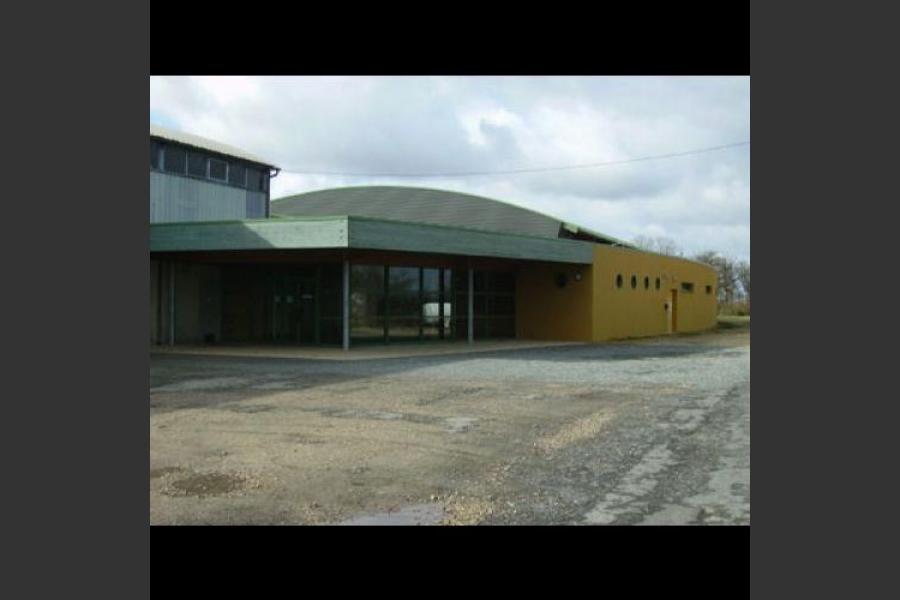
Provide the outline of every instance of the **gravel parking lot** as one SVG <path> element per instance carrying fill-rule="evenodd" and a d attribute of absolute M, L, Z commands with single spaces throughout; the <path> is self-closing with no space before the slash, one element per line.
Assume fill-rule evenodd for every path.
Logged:
<path fill-rule="evenodd" d="M 150 382 L 150 523 L 164 524 L 750 524 L 750 339 L 749 328 L 634 342 L 523 349 L 481 353 L 344 361 L 152 354 Z"/>

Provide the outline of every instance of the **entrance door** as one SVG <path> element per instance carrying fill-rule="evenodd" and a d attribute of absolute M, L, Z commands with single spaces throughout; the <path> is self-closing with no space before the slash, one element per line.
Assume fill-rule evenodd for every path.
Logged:
<path fill-rule="evenodd" d="M 315 277 L 288 277 L 276 283 L 274 287 L 273 308 L 273 340 L 286 343 L 305 344 L 315 343 L 315 302 Z"/>
<path fill-rule="evenodd" d="M 667 314 L 667 332 L 670 334 L 677 332 L 677 290 L 674 289 L 670 290 L 669 299 L 666 304 Z"/>
<path fill-rule="evenodd" d="M 316 282 L 314 278 L 304 278 L 299 280 L 297 287 L 298 307 L 299 310 L 297 328 L 297 343 L 304 344 L 311 344 L 317 342 L 315 329 L 316 321 L 315 316 L 316 300 L 315 296 Z"/>

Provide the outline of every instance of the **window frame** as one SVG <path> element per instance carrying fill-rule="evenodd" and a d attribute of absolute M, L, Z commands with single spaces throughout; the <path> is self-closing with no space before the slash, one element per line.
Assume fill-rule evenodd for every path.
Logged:
<path fill-rule="evenodd" d="M 151 138 L 151 159 L 150 170 L 168 174 L 197 179 L 229 186 L 229 187 L 269 194 L 269 168 L 239 159 L 232 159 L 227 156 L 203 149 L 162 139 Z M 184 162 L 182 170 L 171 170 L 166 168 L 166 161 L 173 151 L 182 153 L 184 157 Z M 196 155 L 202 157 L 205 167 L 203 176 L 190 171 L 191 158 Z M 212 166 L 213 160 L 225 165 L 224 178 L 214 177 Z M 232 171 L 242 170 L 240 181 L 236 183 L 232 181 Z M 258 178 L 255 182 L 251 180 L 254 176 Z"/>
<path fill-rule="evenodd" d="M 207 160 L 207 178 L 212 181 L 220 183 L 228 183 L 229 163 L 227 160 L 210 156 Z M 214 161 L 224 164 L 224 174 L 222 178 L 220 178 L 213 176 L 213 161 Z"/>
<path fill-rule="evenodd" d="M 186 148 L 175 145 L 165 144 L 163 147 L 161 164 L 162 168 L 161 170 L 166 173 L 187 176 L 187 161 L 188 151 Z M 183 153 L 183 162 L 181 171 L 170 170 L 166 162 L 169 155 L 170 150 L 174 150 Z"/>
<path fill-rule="evenodd" d="M 209 158 L 207 154 L 199 151 L 189 150 L 187 156 L 187 170 L 186 175 L 191 177 L 204 179 L 208 178 L 209 170 Z M 190 168 L 192 156 L 198 156 L 203 162 L 203 175 L 199 175 L 191 172 Z"/>

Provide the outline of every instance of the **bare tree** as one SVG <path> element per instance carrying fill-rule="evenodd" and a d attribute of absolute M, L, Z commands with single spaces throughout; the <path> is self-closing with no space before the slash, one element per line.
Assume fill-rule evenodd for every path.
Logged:
<path fill-rule="evenodd" d="M 741 260 L 736 266 L 736 276 L 745 294 L 748 305 L 750 304 L 750 298 L 751 294 L 750 289 L 750 263 Z"/>
<path fill-rule="evenodd" d="M 732 260 L 713 251 L 705 251 L 695 256 L 694 260 L 710 265 L 716 269 L 718 281 L 718 296 L 719 302 L 727 304 L 733 303 L 738 279 L 736 263 Z"/>
<path fill-rule="evenodd" d="M 639 248 L 648 251 L 670 256 L 682 256 L 681 251 L 676 242 L 670 238 L 662 236 L 650 236 L 638 235 L 633 240 L 633 244 Z"/>

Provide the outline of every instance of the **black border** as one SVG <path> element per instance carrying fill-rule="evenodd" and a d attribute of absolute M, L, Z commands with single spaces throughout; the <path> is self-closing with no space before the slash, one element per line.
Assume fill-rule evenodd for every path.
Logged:
<path fill-rule="evenodd" d="M 428 7 L 372 5 L 341 8 L 339 14 L 327 14 L 320 6 L 314 11 L 305 5 L 279 6 L 270 17 L 262 16 L 258 27 L 227 10 L 212 10 L 202 2 L 186 4 L 168 0 L 157 0 L 151 4 L 151 75 L 231 74 L 286 75 L 749 75 L 750 1 L 718 2 L 704 0 L 687 3 L 631 4 L 575 4 L 548 9 L 537 5 L 471 6 L 461 3 Z"/>

